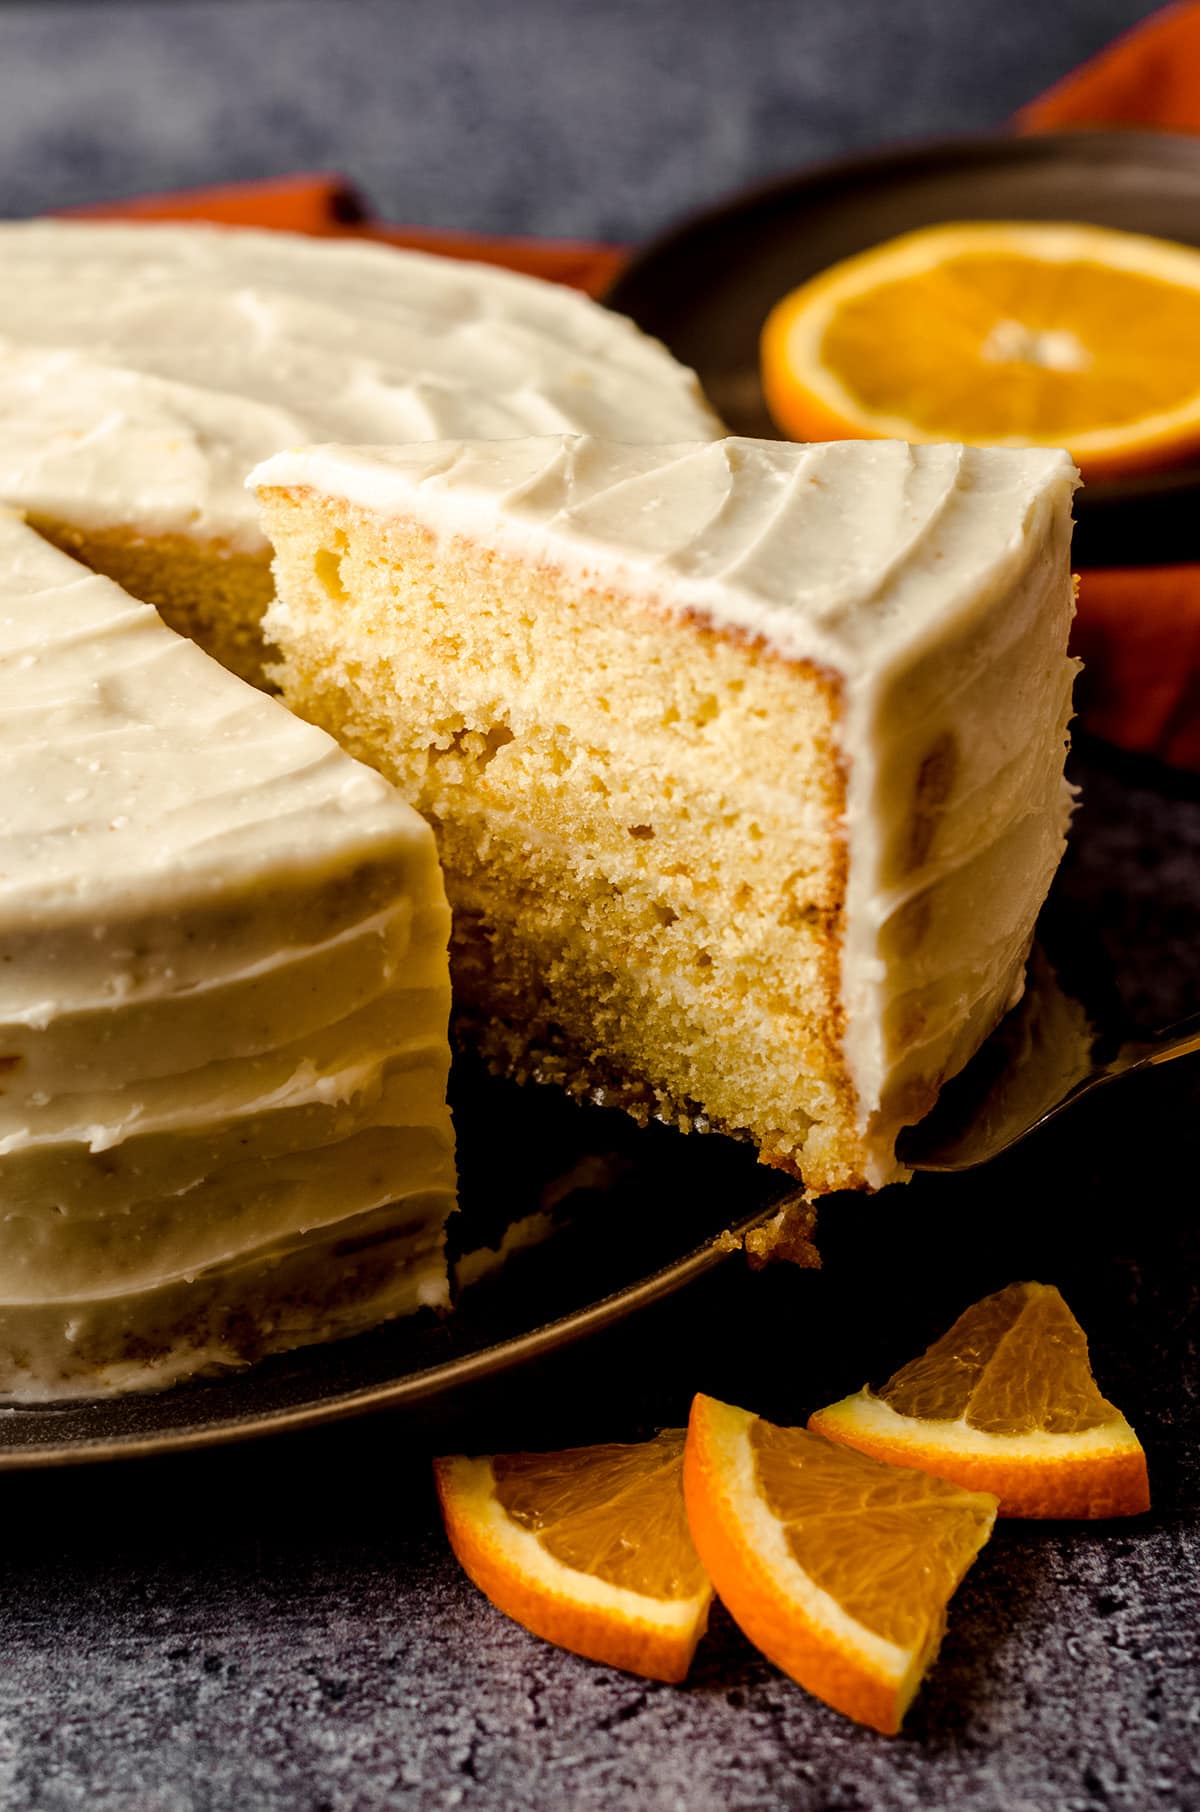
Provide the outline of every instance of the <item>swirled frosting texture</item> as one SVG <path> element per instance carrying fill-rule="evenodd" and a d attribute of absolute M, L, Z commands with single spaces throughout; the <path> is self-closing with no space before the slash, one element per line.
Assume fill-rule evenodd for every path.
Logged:
<path fill-rule="evenodd" d="M 88 528 L 125 527 L 216 540 L 246 553 L 267 551 L 243 479 L 253 463 L 301 440 L 406 441 L 465 435 L 492 437 L 572 429 L 636 440 L 719 433 L 693 375 L 627 321 L 565 288 L 507 272 L 378 246 L 215 227 L 37 222 L 0 225 L 0 499 L 31 514 Z"/>
<path fill-rule="evenodd" d="M 665 635 L 691 621 L 750 638 L 773 656 L 816 664 L 841 681 L 840 741 L 847 777 L 848 880 L 842 927 L 844 1046 L 876 1184 L 897 1174 L 893 1150 L 898 1127 L 923 1112 L 943 1079 L 959 1069 L 1020 988 L 1034 921 L 1062 852 L 1070 803 L 1063 770 L 1075 666 L 1065 653 L 1073 602 L 1068 558 L 1075 470 L 1066 453 L 856 442 L 806 446 L 733 439 L 652 447 L 554 435 L 506 443 L 460 442 L 393 448 L 310 447 L 276 455 L 250 477 L 257 487 L 309 487 L 371 510 L 418 520 L 440 533 L 468 535 L 657 601 Z M 286 643 L 286 602 L 276 602 L 267 624 Z"/>
<path fill-rule="evenodd" d="M 430 830 L 381 779 L 165 627 L 155 612 L 60 554 L 14 516 L 0 512 L 0 953 L 0 1395 L 52 1396 L 165 1383 L 184 1373 L 292 1346 L 445 1297 L 440 1231 L 455 1194 L 452 1134 L 447 1109 L 448 915 Z"/>

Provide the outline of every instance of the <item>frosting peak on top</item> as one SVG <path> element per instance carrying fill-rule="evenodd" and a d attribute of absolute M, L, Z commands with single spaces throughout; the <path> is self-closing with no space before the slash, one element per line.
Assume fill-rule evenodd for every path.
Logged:
<path fill-rule="evenodd" d="M 314 447 L 277 454 L 251 474 L 251 486 L 311 486 L 370 509 L 416 516 L 452 532 L 497 534 L 532 557 L 585 567 L 598 558 L 659 595 L 662 604 L 762 638 L 787 657 L 831 662 L 849 673 L 877 667 L 889 654 L 945 627 L 948 613 L 968 611 L 1012 579 L 1029 556 L 1032 519 L 1068 500 L 1077 475 L 1066 452 L 856 441 L 806 445 L 749 439 L 646 445 L 621 444 L 580 435 L 557 435 L 507 441 L 453 441 L 402 447 Z"/>
<path fill-rule="evenodd" d="M 0 500 L 31 512 L 89 527 L 123 526 L 215 538 L 252 553 L 266 547 L 241 481 L 252 465 L 283 446 L 306 440 L 398 441 L 580 430 L 630 439 L 718 433 L 693 374 L 628 321 L 569 289 L 505 271 L 369 244 L 218 227 L 37 222 L 0 224 Z"/>

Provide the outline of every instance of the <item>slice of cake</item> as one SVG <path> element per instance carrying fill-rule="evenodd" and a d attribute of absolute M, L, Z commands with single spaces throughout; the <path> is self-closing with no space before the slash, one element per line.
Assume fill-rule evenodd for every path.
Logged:
<path fill-rule="evenodd" d="M 679 1121 L 739 1133 L 814 1190 L 881 1185 L 900 1174 L 893 1151 L 899 1127 L 921 1116 L 1019 993 L 1035 918 L 1062 852 L 1070 799 L 1062 776 L 1074 665 L 1065 652 L 1073 604 L 1069 559 L 1074 468 L 1065 454 L 858 442 L 807 446 L 740 440 L 648 447 L 555 436 L 376 449 L 317 447 L 278 455 L 253 474 L 276 555 L 277 601 L 269 616 L 285 701 L 394 780 L 436 827 L 455 919 L 452 956 L 458 1005 L 492 1063 Z"/>
<path fill-rule="evenodd" d="M 299 440 L 418 440 L 450 435 L 498 436 L 576 429 L 637 440 L 720 433 L 693 374 L 628 321 L 565 287 L 506 271 L 367 243 L 208 226 L 37 221 L 0 224 L 0 501 L 20 510 L 60 546 L 112 577 L 244 677 L 261 679 L 260 618 L 271 593 L 268 546 L 242 481 L 256 461 Z"/>
<path fill-rule="evenodd" d="M 0 513 L 0 1378 L 0 1395 L 24 1400 L 144 1387 L 343 1333 L 447 1299 L 442 1230 L 455 1193 L 452 1128 L 446 1106 L 449 916 L 430 830 L 382 779 L 165 627 L 156 613 L 66 557 L 14 516 Z"/>

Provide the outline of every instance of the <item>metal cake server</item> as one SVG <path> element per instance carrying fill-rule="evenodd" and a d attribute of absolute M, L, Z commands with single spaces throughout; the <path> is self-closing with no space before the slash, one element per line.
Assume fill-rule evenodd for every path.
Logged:
<path fill-rule="evenodd" d="M 896 1146 L 899 1160 L 916 1171 L 957 1172 L 972 1169 L 999 1155 L 1100 1087 L 1153 1066 L 1200 1051 L 1200 1012 L 1177 1022 L 1151 1038 L 1125 1038 L 1097 1027 L 1082 1003 L 1066 991 L 1044 950 L 1036 944 L 1030 958 L 1025 994 L 960 1075 L 947 1084 L 929 1116 L 903 1131 Z"/>

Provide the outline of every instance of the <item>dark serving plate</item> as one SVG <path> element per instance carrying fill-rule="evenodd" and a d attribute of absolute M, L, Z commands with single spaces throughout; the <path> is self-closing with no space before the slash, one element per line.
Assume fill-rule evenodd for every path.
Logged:
<path fill-rule="evenodd" d="M 1028 137 L 1000 135 L 905 145 L 808 169 L 736 196 L 681 223 L 648 245 L 625 267 L 605 298 L 695 368 L 717 410 L 734 433 L 776 437 L 758 380 L 758 339 L 766 314 L 783 294 L 836 261 L 907 230 L 955 219 L 1063 219 L 1131 230 L 1200 245 L 1200 139 L 1135 131 L 1079 131 Z M 1077 500 L 1076 557 L 1081 565 L 1146 565 L 1194 559 L 1200 546 L 1200 464 L 1086 487 Z"/>

